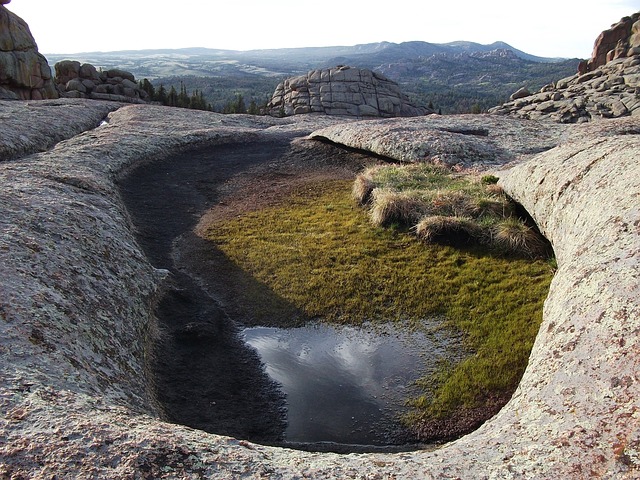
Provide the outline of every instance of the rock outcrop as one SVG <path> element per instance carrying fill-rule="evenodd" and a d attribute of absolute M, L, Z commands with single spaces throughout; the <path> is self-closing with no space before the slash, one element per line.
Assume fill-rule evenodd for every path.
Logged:
<path fill-rule="evenodd" d="M 427 108 L 414 105 L 405 94 L 401 92 L 397 84 L 383 76 L 370 70 L 340 66 L 334 68 L 313 70 L 304 75 L 287 79 L 278 85 L 267 107 L 267 112 L 274 116 L 288 116 L 298 114 L 315 113 L 359 117 L 382 117 L 419 116 L 434 112 Z"/>
<path fill-rule="evenodd" d="M 546 300 L 542 325 L 520 386 L 509 403 L 477 431 L 433 451 L 348 455 L 312 453 L 264 446 L 167 423 L 158 418 L 145 371 L 146 342 L 154 336 L 152 308 L 168 272 L 154 268 L 138 247 L 116 185 L 117 177 L 135 165 L 197 146 L 266 139 L 295 131 L 306 137 L 314 123 L 305 115 L 285 119 L 226 115 L 147 105 L 130 105 L 111 113 L 106 125 L 65 140 L 49 151 L 0 164 L 0 405 L 0 476 L 8 478 L 232 478 L 246 475 L 257 478 L 398 478 L 598 478 L 635 479 L 640 475 L 640 437 L 638 403 L 640 396 L 640 283 L 640 212 L 638 208 L 640 138 L 637 117 L 567 126 L 558 146 L 534 156 L 530 161 L 500 174 L 502 186 L 528 209 L 551 242 L 557 255 L 558 268 Z M 11 103 L 13 116 L 31 116 L 27 102 L 0 102 L 0 114 Z M 464 128 L 461 118 L 455 128 L 480 139 L 484 135 L 475 123 Z M 99 102 L 65 100 L 63 104 L 97 110 Z M 403 129 L 402 122 L 428 122 L 433 116 L 416 119 L 395 119 L 394 131 Z M 495 130 L 504 119 L 512 130 L 510 119 L 495 116 Z M 46 101 L 37 103 L 55 110 L 60 105 Z M 62 128 L 64 117 L 47 128 Z M 326 123 L 329 116 L 310 116 Z M 378 139 L 390 134 L 390 130 L 378 132 Z"/>
<path fill-rule="evenodd" d="M 53 83 L 51 70 L 45 57 L 38 52 L 37 46 L 28 26 L 22 19 L 8 10 L 2 5 L 10 2 L 6 1 L 0 2 L 0 99 L 14 99 L 27 100 L 54 99 L 59 97 Z"/>
<path fill-rule="evenodd" d="M 135 103 L 147 102 L 148 94 L 138 86 L 132 73 L 118 69 L 112 69 L 100 72 L 92 65 L 87 63 L 83 64 L 76 61 L 67 60 L 56 63 L 55 68 L 55 82 L 61 96 L 68 98 L 87 98 L 97 100 L 106 100 L 118 102 Z"/>
<path fill-rule="evenodd" d="M 532 94 L 524 87 L 515 92 L 507 103 L 490 109 L 489 113 L 515 116 L 528 119 L 546 119 L 562 123 L 579 123 L 604 118 L 615 118 L 633 115 L 640 115 L 640 12 L 625 18 L 610 29 L 602 32 L 596 41 L 592 58 L 580 64 L 578 73 L 545 86 L 538 92 Z"/>
<path fill-rule="evenodd" d="M 609 62 L 616 59 L 640 55 L 640 11 L 631 16 L 622 18 L 619 22 L 611 26 L 611 28 L 602 32 L 596 39 L 591 59 L 582 62 L 579 67 L 580 74 L 592 71 Z"/>
<path fill-rule="evenodd" d="M 640 55 L 622 58 L 611 61 L 595 70 L 563 79 L 544 87 L 537 93 L 514 99 L 500 106 L 490 109 L 489 113 L 504 115 L 511 115 L 527 119 L 546 119 L 562 123 L 579 123 L 604 118 L 615 118 L 640 114 Z"/>

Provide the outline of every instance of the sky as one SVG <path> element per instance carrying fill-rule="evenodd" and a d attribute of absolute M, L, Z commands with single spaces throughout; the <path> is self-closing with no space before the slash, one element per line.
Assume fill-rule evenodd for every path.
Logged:
<path fill-rule="evenodd" d="M 29 25 L 41 53 L 67 54 L 84 52 L 199 47 L 239 50 L 304 47 L 345 46 L 386 41 L 390 42 L 419 41 L 442 43 L 461 40 L 486 44 L 503 41 L 518 49 L 534 55 L 546 57 L 587 58 L 591 56 L 594 42 L 598 34 L 622 18 L 640 10 L 640 0 L 540 0 L 524 2 L 517 0 L 396 0 L 384 2 L 334 0 L 311 1 L 299 0 L 234 0 L 212 1 L 192 0 L 111 0 L 107 2 L 93 2 L 85 0 L 13 0 L 6 7 L 24 19 Z"/>

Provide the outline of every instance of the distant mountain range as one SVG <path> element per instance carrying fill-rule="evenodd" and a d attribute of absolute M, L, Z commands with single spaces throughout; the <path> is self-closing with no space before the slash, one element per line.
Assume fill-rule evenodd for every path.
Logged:
<path fill-rule="evenodd" d="M 287 77 L 302 74 L 312 69 L 344 65 L 372 69 L 396 81 L 418 103 L 431 104 L 445 113 L 486 109 L 506 100 L 511 93 L 524 84 L 534 90 L 552 81 L 572 75 L 577 69 L 578 59 L 545 58 L 527 54 L 503 42 L 496 42 L 489 45 L 461 41 L 441 44 L 416 41 L 400 43 L 383 42 L 349 46 L 298 48 L 241 51 L 198 48 L 118 51 L 114 52 L 93 52 L 67 55 L 46 54 L 50 64 L 66 59 L 73 59 L 107 69 L 118 68 L 130 71 L 139 79 L 148 78 L 153 84 L 179 87 L 181 82 L 188 90 L 199 89 L 217 110 L 240 93 L 247 101 L 254 100 L 261 105 L 272 94 L 278 82 Z"/>

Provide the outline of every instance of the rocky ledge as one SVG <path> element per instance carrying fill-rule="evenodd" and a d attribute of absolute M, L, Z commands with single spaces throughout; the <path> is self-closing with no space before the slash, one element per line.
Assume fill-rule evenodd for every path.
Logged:
<path fill-rule="evenodd" d="M 635 117 L 575 126 L 558 137 L 540 133 L 545 151 L 537 154 L 525 148 L 530 159 L 500 174 L 503 187 L 528 209 L 553 244 L 558 260 L 558 269 L 545 304 L 544 319 L 525 374 L 510 403 L 478 430 L 437 450 L 386 454 L 320 454 L 263 446 L 163 422 L 150 391 L 145 358 L 156 333 L 152 309 L 169 272 L 152 268 L 137 245 L 116 185 L 117 178 L 135 165 L 194 147 L 262 138 L 303 136 L 337 121 L 321 117 L 298 116 L 285 119 L 223 115 L 134 104 L 112 111 L 103 125 L 67 139 L 47 151 L 0 162 L 0 433 L 0 477 L 5 478 L 425 478 L 638 478 L 640 474 L 640 335 L 640 216 L 639 127 Z M 430 129 L 446 143 L 453 128 L 468 131 L 453 134 L 485 139 L 501 128 L 499 116 L 484 135 L 475 122 L 465 127 L 462 119 Z M 97 115 L 105 113 L 92 103 L 67 101 L 53 108 L 83 107 Z M 27 103 L 11 103 L 13 119 L 32 115 Z M 62 120 L 52 119 L 47 129 L 65 131 Z M 534 123 L 521 133 L 536 135 Z M 378 130 L 381 141 L 392 131 Z M 503 128 L 518 132 L 512 121 Z M 416 130 L 415 118 L 406 128 Z M 0 103 L 0 116 L 8 106 Z M 362 145 L 376 143 L 363 138 Z"/>
<path fill-rule="evenodd" d="M 540 92 L 531 94 L 524 88 L 513 94 L 511 101 L 489 110 L 492 114 L 509 115 L 527 119 L 544 119 L 564 123 L 580 123 L 598 119 L 640 115 L 640 54 L 630 57 L 616 59 L 592 71 L 559 80 L 542 88 Z"/>

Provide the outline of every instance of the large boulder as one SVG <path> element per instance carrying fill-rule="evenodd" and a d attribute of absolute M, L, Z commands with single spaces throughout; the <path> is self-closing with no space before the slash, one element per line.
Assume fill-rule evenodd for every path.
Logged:
<path fill-rule="evenodd" d="M 2 4 L 8 4 L 9 0 L 1 0 L 0 5 L 0 99 L 43 99 L 58 98 L 57 92 L 53 84 L 51 70 L 45 57 L 38 52 L 37 45 L 25 21 L 5 8 Z"/>
<path fill-rule="evenodd" d="M 278 85 L 267 107 L 268 113 L 274 116 L 288 116 L 296 114 L 317 113 L 358 117 L 384 117 L 419 116 L 434 112 L 430 109 L 414 105 L 400 89 L 396 83 L 373 71 L 345 66 L 339 66 L 334 68 L 313 70 L 304 75 L 287 79 Z"/>

